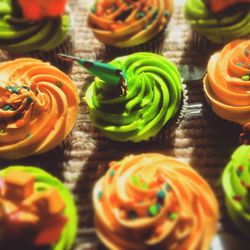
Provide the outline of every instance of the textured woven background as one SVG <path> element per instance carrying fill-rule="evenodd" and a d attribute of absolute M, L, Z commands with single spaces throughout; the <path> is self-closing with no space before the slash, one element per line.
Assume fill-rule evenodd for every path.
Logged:
<path fill-rule="evenodd" d="M 229 159 L 230 154 L 237 145 L 228 138 L 222 138 L 213 134 L 204 116 L 204 99 L 202 89 L 201 77 L 213 48 L 209 51 L 197 52 L 191 47 L 191 29 L 185 21 L 182 12 L 183 0 L 175 0 L 175 10 L 169 26 L 169 31 L 163 45 L 162 54 L 178 65 L 184 79 L 199 79 L 195 81 L 186 81 L 188 93 L 188 103 L 185 108 L 185 116 L 174 131 L 171 140 L 167 140 L 164 128 L 158 136 L 149 142 L 136 144 L 112 142 L 100 136 L 90 123 L 88 116 L 88 111 L 85 103 L 81 101 L 77 122 L 72 132 L 60 146 L 46 154 L 15 161 L 0 160 L 1 168 L 15 164 L 32 165 L 44 168 L 59 177 L 69 188 L 74 193 L 79 215 L 79 229 L 75 249 L 80 250 L 98 249 L 102 248 L 95 234 L 95 230 L 93 226 L 93 213 L 91 201 L 91 194 L 94 183 L 105 171 L 108 161 L 119 159 L 128 154 L 146 152 L 159 152 L 177 157 L 191 164 L 212 186 L 221 204 L 221 220 L 218 226 L 218 236 L 213 243 L 213 250 L 221 250 L 248 249 L 243 246 L 247 240 L 237 233 L 229 221 L 225 212 L 224 200 L 220 183 L 220 176 L 223 168 Z M 90 1 L 84 0 L 71 0 L 69 2 L 73 18 L 72 37 L 76 54 L 86 59 L 101 60 L 106 60 L 105 47 L 95 39 L 86 24 L 86 12 Z M 82 97 L 86 88 L 93 78 L 80 66 L 75 64 L 70 75 L 76 84 Z M 0 61 L 6 61 L 5 57 L 0 52 Z"/>

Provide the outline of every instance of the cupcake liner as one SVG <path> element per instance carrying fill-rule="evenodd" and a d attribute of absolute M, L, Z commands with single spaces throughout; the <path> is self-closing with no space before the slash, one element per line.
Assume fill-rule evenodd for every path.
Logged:
<path fill-rule="evenodd" d="M 137 52 L 152 52 L 159 53 L 162 51 L 163 45 L 163 44 L 167 31 L 168 30 L 164 29 L 162 31 L 149 41 L 139 45 L 130 47 L 117 47 L 109 45 L 105 45 L 106 49 L 106 52 L 109 59 L 112 59 L 118 56 L 126 55 L 131 54 Z"/>

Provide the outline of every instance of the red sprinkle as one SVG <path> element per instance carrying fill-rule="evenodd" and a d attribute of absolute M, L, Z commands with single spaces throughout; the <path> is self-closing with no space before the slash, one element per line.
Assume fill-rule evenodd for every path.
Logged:
<path fill-rule="evenodd" d="M 241 200 L 241 196 L 239 195 L 234 195 L 233 198 L 234 200 L 239 201 Z"/>
<path fill-rule="evenodd" d="M 20 120 L 17 120 L 15 124 L 16 124 L 17 127 L 22 127 L 24 124 L 24 120 L 22 119 L 18 119 Z"/>
<path fill-rule="evenodd" d="M 162 184 L 165 183 L 165 179 L 162 174 L 158 174 L 157 177 L 157 181 Z"/>
<path fill-rule="evenodd" d="M 109 198 L 111 203 L 113 203 L 111 204 L 115 203 L 116 199 L 117 201 L 116 196 L 114 192 L 113 194 L 111 194 Z"/>

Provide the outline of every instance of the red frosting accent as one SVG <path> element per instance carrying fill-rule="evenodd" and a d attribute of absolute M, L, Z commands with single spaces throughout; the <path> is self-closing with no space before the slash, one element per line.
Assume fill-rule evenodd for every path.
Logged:
<path fill-rule="evenodd" d="M 250 3 L 250 0 L 228 0 L 224 1 L 218 0 L 208 0 L 208 2 L 212 11 L 215 12 L 219 12 L 224 10 L 236 4 L 243 3 Z"/>
<path fill-rule="evenodd" d="M 23 13 L 23 17 L 26 19 L 33 20 L 39 20 L 46 17 L 54 17 L 63 14 L 65 6 L 67 0 L 18 0 L 18 2 L 21 7 Z"/>
<path fill-rule="evenodd" d="M 248 145 L 250 145 L 250 122 L 246 123 L 243 127 L 243 131 L 240 135 L 240 139 L 241 143 Z"/>

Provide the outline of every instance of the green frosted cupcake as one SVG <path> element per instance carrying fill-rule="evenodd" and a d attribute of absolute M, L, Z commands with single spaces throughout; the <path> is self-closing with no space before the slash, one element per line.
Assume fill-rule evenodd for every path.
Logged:
<path fill-rule="evenodd" d="M 120 86 L 117 86 L 96 78 L 87 90 L 85 99 L 89 107 L 91 120 L 103 135 L 113 140 L 120 141 L 131 141 L 135 142 L 144 141 L 156 135 L 166 123 L 173 119 L 180 109 L 182 102 L 182 87 L 180 75 L 175 65 L 162 56 L 153 53 L 141 52 L 132 54 L 127 56 L 119 57 L 109 63 L 111 65 L 121 70 L 126 82 L 126 90 L 125 94 L 121 92 Z"/>
<path fill-rule="evenodd" d="M 61 52 L 66 53 L 70 53 L 72 49 L 72 44 L 69 37 L 70 25 L 70 16 L 64 13 L 64 7 L 66 0 L 62 2 L 61 7 L 56 3 L 54 3 L 50 0 L 43 0 L 45 5 L 47 2 L 46 9 L 40 2 L 32 0 L 3 0 L 0 4 L 0 49 L 6 51 L 11 58 L 22 57 L 25 55 L 38 58 L 45 61 L 49 61 L 56 66 L 60 66 L 60 63 L 65 65 L 65 62 L 58 60 L 57 53 Z M 53 14 L 50 12 L 56 12 Z"/>
<path fill-rule="evenodd" d="M 76 208 L 74 204 L 73 198 L 68 189 L 57 179 L 39 168 L 18 166 L 12 166 L 0 171 L 0 216 L 1 226 L 0 241 L 1 249 L 35 249 L 58 250 L 71 250 L 75 239 L 77 228 L 77 217 Z"/>
<path fill-rule="evenodd" d="M 239 230 L 245 234 L 249 237 L 250 235 L 250 145 L 243 145 L 236 149 L 236 150 L 233 154 L 223 173 L 222 180 L 223 187 L 225 194 L 227 210 L 230 217 Z"/>
<path fill-rule="evenodd" d="M 209 41 L 215 44 L 224 44 L 235 39 L 245 37 L 249 35 L 250 25 L 250 3 L 240 3 L 236 1 L 234 5 L 230 1 L 223 3 L 219 3 L 224 1 L 192 0 L 186 0 L 184 10 L 185 16 L 187 20 L 191 25 L 194 31 L 193 40 L 195 46 L 202 47 L 207 48 L 208 43 L 206 42 Z"/>

